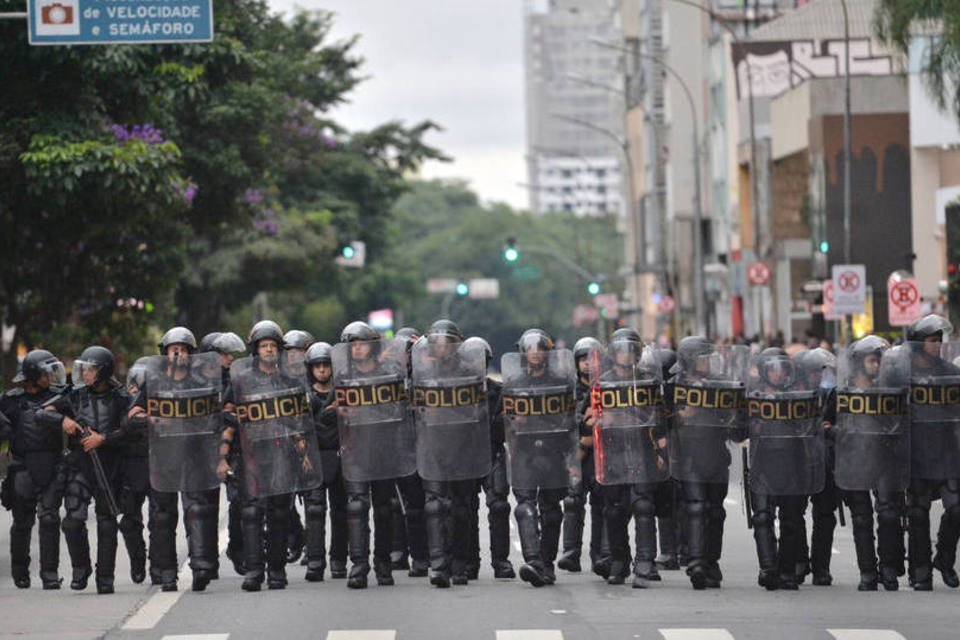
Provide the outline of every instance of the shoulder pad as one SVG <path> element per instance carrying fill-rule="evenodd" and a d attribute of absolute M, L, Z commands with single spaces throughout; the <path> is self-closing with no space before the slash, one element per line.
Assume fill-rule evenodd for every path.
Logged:
<path fill-rule="evenodd" d="M 17 387 L 6 391 L 3 395 L 3 397 L 8 397 L 12 398 L 21 396 L 25 394 L 25 390 L 21 387 Z"/>

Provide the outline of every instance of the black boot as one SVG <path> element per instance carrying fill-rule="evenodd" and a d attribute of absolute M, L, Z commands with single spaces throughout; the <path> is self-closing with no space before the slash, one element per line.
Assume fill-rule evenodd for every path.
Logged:
<path fill-rule="evenodd" d="M 564 500 L 564 508 L 562 528 L 563 552 L 557 562 L 557 568 L 574 573 L 581 573 L 581 559 L 584 522 L 584 508 L 575 498 L 569 497 Z"/>
<path fill-rule="evenodd" d="M 377 578 L 377 582 L 379 586 L 393 586 L 395 582 L 392 576 L 392 564 L 389 558 L 383 559 L 374 558 L 374 571 Z"/>

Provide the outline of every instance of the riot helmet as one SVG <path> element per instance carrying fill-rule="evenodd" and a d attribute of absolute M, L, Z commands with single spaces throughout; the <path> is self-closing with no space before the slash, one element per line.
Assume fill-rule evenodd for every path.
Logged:
<path fill-rule="evenodd" d="M 774 347 L 768 347 L 761 352 L 757 359 L 757 373 L 762 382 L 776 389 L 784 389 L 790 386 L 794 380 L 794 366 L 788 355 L 782 348 Z"/>
<path fill-rule="evenodd" d="M 912 323 L 908 328 L 906 334 L 907 341 L 912 342 L 924 342 L 926 338 L 939 335 L 942 341 L 946 341 L 953 332 L 953 326 L 945 317 L 934 314 L 928 314 Z"/>
<path fill-rule="evenodd" d="M 174 344 L 185 344 L 189 353 L 195 353 L 197 350 L 197 342 L 193 333 L 188 329 L 182 326 L 178 326 L 172 328 L 165 333 L 158 344 L 158 347 L 161 355 L 166 355 L 168 347 Z"/>
<path fill-rule="evenodd" d="M 332 345 L 326 342 L 314 342 L 307 350 L 305 355 L 304 362 L 306 366 L 306 372 L 308 380 L 312 383 L 318 382 L 313 371 L 314 366 L 322 364 L 326 364 L 331 366 L 331 374 L 332 372 Z"/>
<path fill-rule="evenodd" d="M 659 356 L 662 374 L 664 380 L 669 378 L 671 369 L 673 368 L 677 361 L 677 357 L 676 352 L 672 349 L 666 348 L 659 350 Z"/>
<path fill-rule="evenodd" d="M 225 332 L 217 338 L 213 345 L 213 349 L 222 355 L 230 355 L 236 358 L 246 352 L 246 346 L 241 338 L 236 334 L 232 332 Z"/>
<path fill-rule="evenodd" d="M 574 345 L 573 354 L 576 361 L 579 362 L 581 358 L 587 357 L 592 351 L 603 351 L 603 344 L 597 339 L 591 336 L 587 336 L 579 339 Z"/>
<path fill-rule="evenodd" d="M 303 330 L 293 329 L 284 334 L 283 339 L 283 347 L 288 350 L 293 349 L 299 349 L 305 351 L 309 346 L 315 342 L 315 338 L 308 332 Z"/>
<path fill-rule="evenodd" d="M 51 352 L 41 349 L 36 349 L 31 351 L 24 357 L 19 370 L 13 380 L 14 384 L 29 381 L 38 384 L 43 374 L 47 374 L 48 386 L 63 386 L 66 382 L 66 375 L 64 365 Z"/>
<path fill-rule="evenodd" d="M 347 325 L 343 330 L 341 334 L 341 343 L 348 343 L 358 342 L 371 343 L 368 350 L 364 352 L 360 347 L 351 346 L 350 353 L 351 360 L 358 361 L 379 357 L 380 351 L 380 335 L 371 327 L 367 323 L 360 321 L 354 321 Z"/>
<path fill-rule="evenodd" d="M 222 336 L 223 332 L 212 332 L 205 335 L 201 340 L 199 346 L 199 353 L 206 353 L 216 351 L 215 344 L 216 340 Z"/>
<path fill-rule="evenodd" d="M 263 320 L 258 322 L 252 327 L 247 340 L 248 349 L 251 355 L 257 355 L 257 348 L 258 344 L 261 340 L 268 339 L 272 340 L 276 343 L 278 350 L 282 349 L 284 345 L 283 333 L 279 325 L 275 322 L 271 320 Z"/>
<path fill-rule="evenodd" d="M 879 375 L 882 356 L 890 346 L 886 340 L 878 336 L 870 335 L 855 342 L 850 346 L 851 374 L 855 377 L 862 373 L 871 381 L 875 380 Z"/>
<path fill-rule="evenodd" d="M 689 375 L 698 374 L 704 376 L 710 373 L 710 363 L 709 358 L 713 354 L 714 346 L 708 339 L 702 336 L 686 336 L 678 344 L 676 364 L 670 370 L 671 374 L 684 373 Z"/>
<path fill-rule="evenodd" d="M 86 387 L 94 389 L 112 378 L 115 367 L 115 358 L 111 351 L 101 346 L 90 346 L 81 353 L 80 357 L 74 360 L 72 372 L 72 382 L 75 387 Z"/>
<path fill-rule="evenodd" d="M 467 348 L 481 348 L 484 350 L 487 366 L 493 358 L 493 354 L 492 349 L 487 341 L 481 337 L 473 336 L 464 340 L 462 347 Z"/>

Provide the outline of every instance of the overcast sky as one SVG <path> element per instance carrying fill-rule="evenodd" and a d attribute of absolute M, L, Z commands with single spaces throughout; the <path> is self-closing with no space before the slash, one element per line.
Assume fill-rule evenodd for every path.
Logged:
<path fill-rule="evenodd" d="M 369 78 L 352 93 L 349 103 L 335 112 L 336 119 L 351 129 L 366 129 L 395 118 L 411 123 L 424 119 L 434 120 L 446 130 L 427 139 L 455 160 L 451 163 L 428 163 L 423 172 L 426 177 L 455 176 L 467 179 L 483 200 L 501 200 L 526 209 L 528 195 L 518 183 L 526 182 L 523 85 L 522 0 L 268 0 L 275 10 L 289 13 L 296 6 L 335 12 L 334 37 L 338 39 L 361 34 L 356 51 L 366 59 L 362 73 Z"/>

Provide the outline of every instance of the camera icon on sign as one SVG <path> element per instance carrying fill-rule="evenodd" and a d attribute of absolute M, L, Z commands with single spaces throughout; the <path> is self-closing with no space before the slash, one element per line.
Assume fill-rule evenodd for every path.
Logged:
<path fill-rule="evenodd" d="M 80 35 L 78 0 L 38 0 L 36 5 L 35 24 L 37 35 Z"/>
<path fill-rule="evenodd" d="M 66 6 L 59 2 L 55 2 L 51 4 L 41 7 L 41 22 L 44 24 L 55 24 L 59 25 L 72 23 L 74 19 L 74 8 L 71 6 Z"/>

